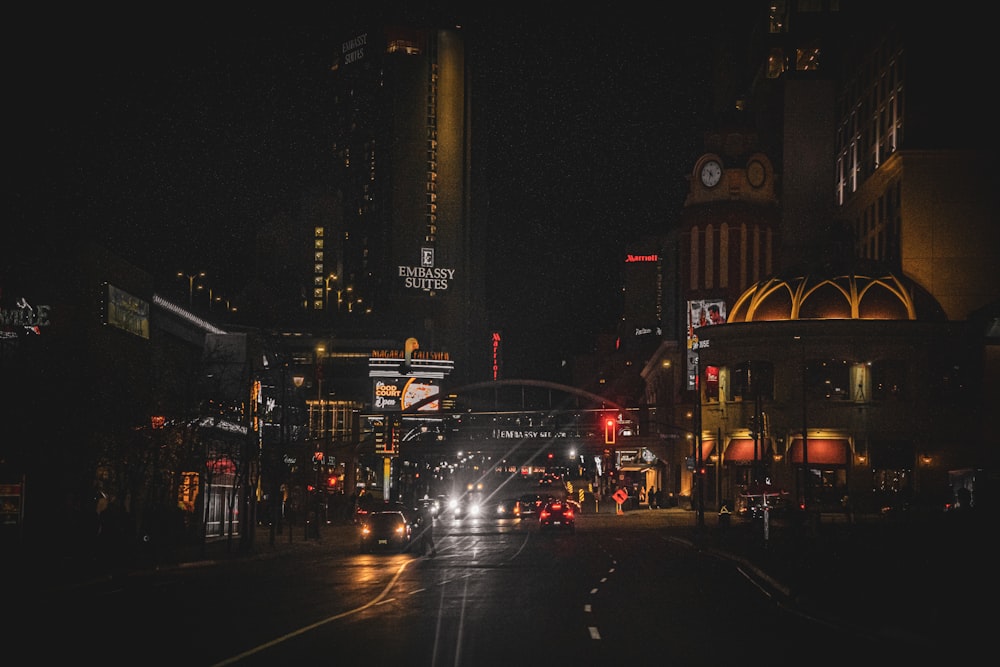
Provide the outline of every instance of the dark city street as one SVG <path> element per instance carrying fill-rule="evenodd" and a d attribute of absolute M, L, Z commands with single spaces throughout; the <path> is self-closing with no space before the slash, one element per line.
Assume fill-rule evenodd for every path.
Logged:
<path fill-rule="evenodd" d="M 990 133 L 969 131 L 988 110 L 990 23 L 978 5 L 925 6 L 899 0 L 728 0 L 652 8 L 620 3 L 580 7 L 376 0 L 348 5 L 161 8 L 142 14 L 115 7 L 15 7 L 8 18 L 9 175 L 0 246 L 0 589 L 8 603 L 10 653 L 29 663 L 232 665 L 355 662 L 378 665 L 951 664 L 994 653 L 986 609 L 1000 589 L 990 555 L 1000 473 L 1000 240 Z"/>

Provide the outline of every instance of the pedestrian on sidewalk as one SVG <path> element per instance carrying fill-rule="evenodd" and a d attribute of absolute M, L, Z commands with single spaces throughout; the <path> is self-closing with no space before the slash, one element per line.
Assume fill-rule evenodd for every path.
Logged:
<path fill-rule="evenodd" d="M 656 492 L 655 486 L 651 486 L 647 494 L 648 509 L 657 509 Z"/>

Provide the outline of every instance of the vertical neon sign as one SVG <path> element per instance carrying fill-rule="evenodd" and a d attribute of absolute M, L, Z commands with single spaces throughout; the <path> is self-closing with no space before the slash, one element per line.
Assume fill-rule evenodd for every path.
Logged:
<path fill-rule="evenodd" d="M 498 380 L 500 373 L 500 352 L 501 336 L 499 332 L 493 332 L 491 337 L 492 353 L 492 376 L 493 380 Z"/>

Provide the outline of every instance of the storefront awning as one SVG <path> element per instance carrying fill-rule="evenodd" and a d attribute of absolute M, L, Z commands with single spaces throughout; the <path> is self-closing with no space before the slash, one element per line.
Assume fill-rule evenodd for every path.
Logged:
<path fill-rule="evenodd" d="M 724 457 L 724 462 L 743 463 L 752 463 L 755 459 L 755 441 L 751 438 L 734 438 L 729 443 L 726 449 Z M 764 453 L 770 449 L 770 444 L 768 439 L 763 439 L 757 442 L 757 460 L 763 459 Z"/>
<path fill-rule="evenodd" d="M 845 438 L 816 438 L 808 437 L 807 442 L 808 465 L 847 465 L 849 461 L 850 447 L 849 440 Z M 802 437 L 793 438 L 789 451 L 790 461 L 795 464 L 803 464 L 803 448 Z"/>
<path fill-rule="evenodd" d="M 702 461 L 708 461 L 710 454 L 714 451 L 716 443 L 714 439 L 705 439 L 701 441 L 702 457 Z"/>

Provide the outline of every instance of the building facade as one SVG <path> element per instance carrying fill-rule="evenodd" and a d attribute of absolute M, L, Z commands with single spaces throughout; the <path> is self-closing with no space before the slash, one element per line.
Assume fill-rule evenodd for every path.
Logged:
<path fill-rule="evenodd" d="M 359 25 L 341 36 L 332 66 L 333 107 L 330 111 L 334 168 L 332 182 L 334 207 L 328 219 L 312 227 L 311 253 L 303 264 L 310 286 L 307 306 L 321 326 L 339 325 L 350 315 L 363 314 L 358 331 L 377 332 L 378 337 L 418 338 L 426 347 L 448 352 L 456 361 L 457 376 L 487 378 L 489 339 L 484 322 L 473 314 L 483 312 L 482 237 L 472 206 L 471 167 L 472 138 L 471 101 L 463 32 L 458 27 L 425 24 L 389 25 Z"/>
<path fill-rule="evenodd" d="M 970 134 L 957 132 L 963 111 L 975 105 L 980 88 L 966 70 L 953 76 L 940 58 L 941 52 L 975 52 L 985 42 L 953 33 L 943 42 L 926 38 L 935 18 L 896 3 L 819 5 L 788 2 L 764 7 L 750 42 L 752 56 L 733 90 L 718 127 L 716 139 L 695 162 L 691 189 L 673 244 L 680 267 L 676 300 L 664 308 L 689 329 L 646 363 L 645 379 L 662 401 L 664 380 L 682 362 L 687 368 L 679 396 L 693 409 L 692 440 L 679 493 L 707 497 L 713 506 L 725 499 L 731 502 L 762 477 L 780 484 L 802 504 L 829 509 L 846 496 L 867 507 L 902 507 L 916 502 L 940 507 L 980 469 L 997 465 L 988 405 L 996 381 L 998 284 L 992 278 L 1000 253 L 990 170 L 983 169 L 983 146 Z M 728 309 L 725 327 L 696 329 L 693 324 L 716 298 Z M 756 155 L 736 164 L 720 153 L 753 135 Z M 768 200 L 755 196 L 752 181 L 775 184 Z M 699 306 L 699 317 L 683 316 L 685 302 Z M 719 229 L 761 231 L 724 238 Z M 734 178 L 744 187 L 717 189 Z M 759 155 L 763 168 L 748 169 Z M 686 346 L 687 360 L 675 356 Z"/>

